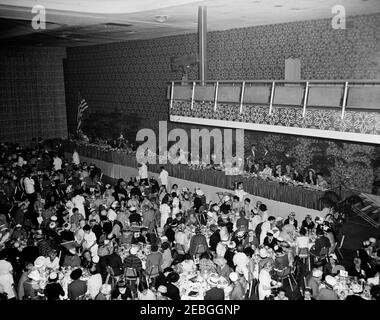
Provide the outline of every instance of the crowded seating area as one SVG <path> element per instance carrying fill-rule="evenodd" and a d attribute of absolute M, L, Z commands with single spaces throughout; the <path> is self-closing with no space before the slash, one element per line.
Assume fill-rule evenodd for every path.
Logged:
<path fill-rule="evenodd" d="M 322 212 L 316 219 L 307 214 L 297 220 L 291 211 L 285 219 L 276 212 L 270 212 L 264 202 L 247 196 L 242 183 L 237 183 L 229 195 L 224 196 L 219 204 L 210 201 L 210 196 L 200 188 L 192 189 L 171 184 L 164 165 L 158 179 L 149 176 L 147 165 L 140 165 L 137 176 L 127 176 L 116 180 L 106 176 L 96 165 L 81 161 L 81 155 L 76 151 L 66 158 L 61 142 L 39 140 L 27 147 L 8 142 L 1 143 L 0 174 L 0 296 L 2 300 L 350 300 L 376 300 L 380 299 L 379 282 L 379 238 L 370 237 L 358 245 L 353 259 L 347 259 L 341 249 L 345 240 L 329 213 Z"/>

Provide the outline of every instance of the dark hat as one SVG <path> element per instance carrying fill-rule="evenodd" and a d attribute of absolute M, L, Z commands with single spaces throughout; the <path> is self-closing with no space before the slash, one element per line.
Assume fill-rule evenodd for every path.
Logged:
<path fill-rule="evenodd" d="M 74 280 L 75 280 L 79 279 L 82 275 L 82 270 L 80 268 L 76 268 L 78 269 L 73 270 L 70 275 L 70 278 Z"/>
<path fill-rule="evenodd" d="M 179 274 L 176 272 L 171 272 L 168 276 L 168 281 L 172 283 L 176 283 L 180 278 Z"/>

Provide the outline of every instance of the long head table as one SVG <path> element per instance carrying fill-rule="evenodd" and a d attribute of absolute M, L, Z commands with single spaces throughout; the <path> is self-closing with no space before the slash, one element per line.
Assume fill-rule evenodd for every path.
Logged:
<path fill-rule="evenodd" d="M 236 182 L 242 181 L 244 185 L 244 190 L 250 194 L 269 199 L 317 210 L 322 210 L 322 204 L 320 200 L 324 193 L 323 191 L 307 189 L 301 186 L 288 185 L 273 181 L 269 181 L 236 175 L 227 175 L 222 171 L 212 169 L 196 170 L 182 164 L 174 165 L 168 163 L 165 167 L 170 176 L 185 180 L 201 183 L 226 189 L 230 189 L 232 185 Z M 101 150 L 98 146 L 92 145 L 87 145 L 73 141 L 67 141 L 65 144 L 65 152 L 71 152 L 75 149 L 78 151 L 79 155 L 129 167 L 136 168 L 137 164 L 136 156 L 119 150 Z M 159 173 L 161 164 L 148 164 L 149 171 Z"/>

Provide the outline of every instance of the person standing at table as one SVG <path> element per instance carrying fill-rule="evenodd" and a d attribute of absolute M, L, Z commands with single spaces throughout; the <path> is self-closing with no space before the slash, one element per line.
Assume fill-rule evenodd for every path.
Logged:
<path fill-rule="evenodd" d="M 160 167 L 161 171 L 159 177 L 160 182 L 161 180 L 161 186 L 165 186 L 167 190 L 168 188 L 168 179 L 169 175 L 167 171 L 165 170 L 164 166 L 162 166 Z"/>
<path fill-rule="evenodd" d="M 146 164 L 144 163 L 142 163 L 138 165 L 138 175 L 140 179 L 140 183 L 144 183 L 147 184 L 148 182 L 148 169 Z"/>
<path fill-rule="evenodd" d="M 72 157 L 72 163 L 77 166 L 81 165 L 80 164 L 80 158 L 78 153 L 77 150 L 74 149 Z"/>

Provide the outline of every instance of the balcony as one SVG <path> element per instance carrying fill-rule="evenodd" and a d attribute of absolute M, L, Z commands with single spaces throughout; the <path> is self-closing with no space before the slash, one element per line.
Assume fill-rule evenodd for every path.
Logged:
<path fill-rule="evenodd" d="M 170 108 L 169 113 L 170 121 L 203 125 L 299 135 L 380 144 L 380 81 L 372 80 L 326 80 L 290 81 L 280 80 L 272 81 L 268 80 L 246 81 L 174 81 L 170 83 L 167 97 L 170 102 Z"/>

